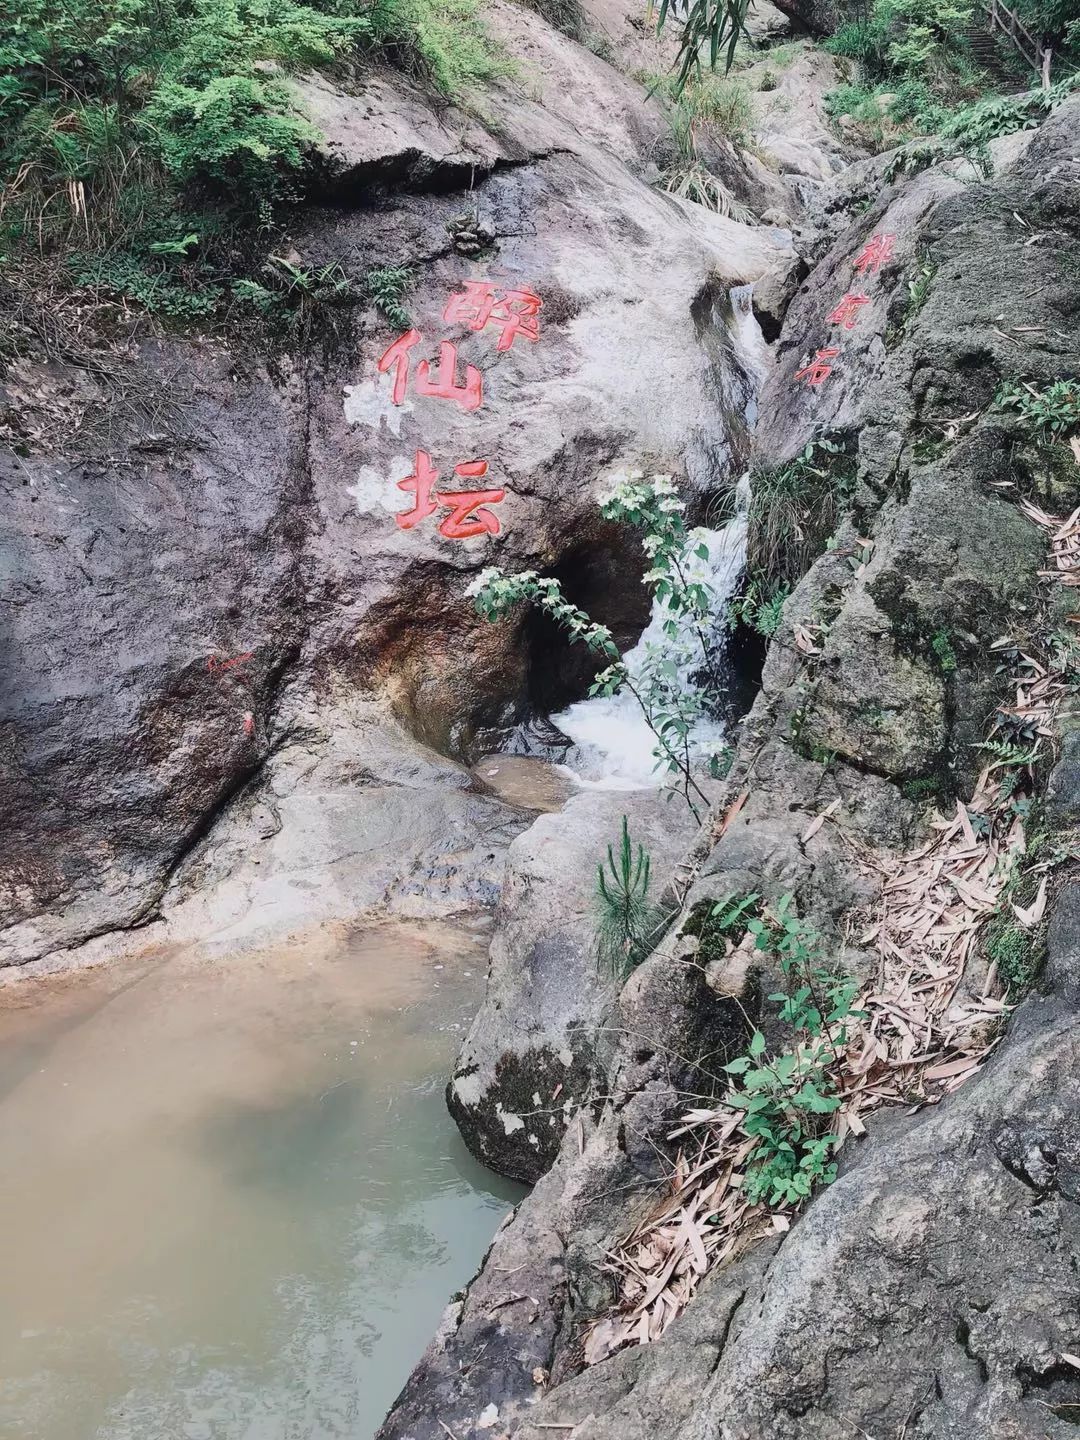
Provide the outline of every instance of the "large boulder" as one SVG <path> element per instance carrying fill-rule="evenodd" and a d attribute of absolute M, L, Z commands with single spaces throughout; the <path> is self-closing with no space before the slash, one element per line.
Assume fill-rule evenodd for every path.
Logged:
<path fill-rule="evenodd" d="M 603 1089 L 603 1029 L 611 1013 L 618 980 L 597 950 L 596 872 L 611 845 L 617 854 L 622 817 L 627 817 L 632 842 L 648 851 L 655 875 L 666 876 L 687 848 L 697 826 L 686 806 L 651 791 L 623 794 L 591 790 L 572 799 L 561 813 L 542 816 L 510 846 L 491 951 L 486 997 L 458 1057 L 447 1091 L 448 1105 L 471 1150 L 488 1166 L 512 1178 L 533 1183 L 552 1166 L 568 1124 L 589 1096 Z"/>
<path fill-rule="evenodd" d="M 480 1434 L 494 1406 L 501 1433 L 537 1440 L 561 1429 L 594 1440 L 664 1437 L 837 1440 L 846 1435 L 1062 1437 L 1080 1393 L 1069 1334 L 1078 1299 L 1076 1019 L 1077 886 L 1053 899 L 1043 995 L 1027 1000 L 988 1066 L 932 1111 L 877 1114 L 869 1142 L 845 1145 L 843 1177 L 812 1202 L 793 1227 L 716 1270 L 660 1343 L 634 1347 L 584 1370 L 583 1334 L 607 1303 L 603 1259 L 653 1205 L 678 1093 L 708 1093 L 709 1064 L 696 1077 L 655 1071 L 640 1017 L 652 1011 L 683 1057 L 725 1055 L 716 1001 L 688 990 L 674 1006 L 646 1005 L 629 985 L 618 1001 L 637 1016 L 605 1068 L 605 1087 L 572 1118 L 555 1164 L 500 1237 L 499 1248 L 544 1231 L 547 1284 L 537 1311 L 546 1328 L 541 1367 L 488 1366 L 474 1340 L 482 1317 L 499 1331 L 499 1355 L 528 1357 L 529 1316 L 471 1286 L 382 1431 L 384 1440 L 436 1440 L 440 1418 L 465 1440 Z M 1021 428 L 991 405 L 1003 378 L 1080 373 L 1077 336 L 1060 323 L 1080 306 L 1076 274 L 1053 258 L 1056 246 L 1076 250 L 1080 102 L 1072 101 L 1043 126 L 1024 157 L 994 181 L 960 187 L 953 174 L 933 172 L 891 189 L 829 248 L 791 308 L 763 394 L 757 466 L 775 470 L 830 430 L 847 440 L 858 463 L 849 519 L 788 600 L 734 766 L 673 931 L 686 933 L 697 909 L 737 894 L 792 895 L 839 963 L 868 980 L 876 958 L 859 952 L 857 921 L 878 892 L 860 855 L 908 852 L 922 834 L 919 808 L 896 783 L 934 763 L 933 781 L 951 797 L 967 795 L 987 722 L 1008 683 L 988 645 L 1001 636 L 1034 633 L 1046 540 L 1005 497 L 1048 481 L 1046 462 L 1034 463 Z M 896 235 L 895 256 L 857 280 L 868 299 L 854 331 L 830 332 L 827 316 L 856 279 L 850 264 L 873 234 Z M 1066 717 L 1066 743 L 1050 786 L 1052 823 L 1073 823 L 1078 751 Z M 666 944 L 638 972 L 650 998 L 686 957 Z M 799 384 L 795 375 L 831 338 L 842 354 L 822 386 Z M 1075 506 L 1077 483 L 1051 476 L 1054 503 Z M 755 976 L 732 999 L 753 1015 Z M 870 707 L 894 708 L 894 723 L 874 727 Z M 1030 246 L 1031 232 L 1057 236 L 1054 246 Z M 710 1037 L 700 1048 L 687 1038 L 695 1022 Z M 498 1283 L 495 1257 L 478 1284 Z"/>
<path fill-rule="evenodd" d="M 778 295 L 796 259 L 786 232 L 745 226 L 653 191 L 653 152 L 667 126 L 642 87 L 526 10 L 500 3 L 491 21 L 521 68 L 490 95 L 485 122 L 433 102 L 401 77 L 380 71 L 345 89 L 311 79 L 299 87 L 325 133 L 321 198 L 294 234 L 290 264 L 342 267 L 356 301 L 379 266 L 411 267 L 410 319 L 420 333 L 400 406 L 377 362 L 403 329 L 362 304 L 342 313 L 340 341 L 265 357 L 226 343 L 135 335 L 29 354 L 4 379 L 0 493 L 9 531 L 4 555 L 12 601 L 2 716 L 1 963 L 22 963 L 155 917 L 220 815 L 269 804 L 297 749 L 319 753 L 354 712 L 336 696 L 380 693 L 412 736 L 446 756 L 469 760 L 516 721 L 579 693 L 587 677 L 578 656 L 533 623 L 486 624 L 464 592 L 487 564 L 552 570 L 628 644 L 645 622 L 638 542 L 600 519 L 596 495 L 611 471 L 640 465 L 675 473 L 701 501 L 733 478 L 746 458 L 756 356 L 729 329 L 731 286 L 756 282 Z M 399 526 L 418 452 L 427 453 L 443 487 L 505 490 L 491 509 L 499 532 L 458 539 L 440 534 L 445 508 L 408 530 Z M 447 304 L 471 280 L 532 289 L 543 301 L 538 337 L 498 350 L 501 331 L 443 319 Z M 374 823 L 370 787 L 339 788 L 334 828 L 393 851 L 423 802 L 390 779 L 379 805 L 406 808 Z M 458 379 L 473 365 L 485 388 L 479 410 L 416 393 L 418 360 L 437 362 L 443 340 L 457 345 Z M 458 815 L 433 846 L 482 835 L 491 813 L 460 794 L 456 773 L 431 771 L 435 810 Z M 386 885 L 328 884 L 320 905 L 350 916 L 367 893 L 399 893 L 414 851 L 379 866 Z M 275 854 L 301 855 L 317 821 L 285 805 Z M 255 879 L 236 841 L 237 895 Z M 487 478 L 457 477 L 455 467 L 483 461 Z M 295 905 L 266 909 L 291 925 Z"/>

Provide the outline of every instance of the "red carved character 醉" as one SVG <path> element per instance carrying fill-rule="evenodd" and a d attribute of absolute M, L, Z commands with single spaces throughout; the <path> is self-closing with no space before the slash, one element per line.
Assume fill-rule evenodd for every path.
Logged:
<path fill-rule="evenodd" d="M 544 302 L 528 288 L 507 289 L 500 298 L 491 282 L 466 280 L 464 292 L 451 296 L 442 316 L 446 323 L 462 323 L 475 332 L 483 331 L 491 322 L 501 328 L 496 348 L 500 353 L 511 349 L 517 335 L 535 344 L 539 338 L 539 313 Z"/>

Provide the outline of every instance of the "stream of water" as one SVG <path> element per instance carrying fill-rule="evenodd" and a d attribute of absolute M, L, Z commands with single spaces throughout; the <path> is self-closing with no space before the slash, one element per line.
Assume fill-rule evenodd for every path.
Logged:
<path fill-rule="evenodd" d="M 654 752 L 657 742 L 630 690 L 624 690 L 612 697 L 599 696 L 580 701 L 551 717 L 552 723 L 574 743 L 564 762 L 584 786 L 612 789 L 635 789 L 655 787 L 662 781 Z M 694 532 L 695 543 L 704 545 L 708 553 L 704 559 L 691 555 L 687 579 L 704 585 L 711 597 L 711 613 L 720 618 L 715 631 L 722 631 L 727 603 L 733 597 L 745 566 L 748 490 L 744 481 L 737 491 L 737 514 L 721 529 L 701 529 Z M 649 622 L 635 646 L 623 656 L 631 676 L 637 680 L 657 652 L 671 655 L 687 679 L 701 664 L 701 649 L 686 620 L 680 620 L 680 637 L 671 642 L 663 627 L 673 617 L 665 601 L 654 600 Z M 723 740 L 725 731 L 721 721 L 704 719 L 695 726 L 690 753 L 703 758 Z"/>
<path fill-rule="evenodd" d="M 372 1435 L 434 1330 L 447 1297 L 473 1273 L 502 1215 L 522 1193 L 473 1163 L 446 1112 L 441 1091 L 460 1038 L 482 996 L 485 934 L 401 923 L 214 964 L 176 953 L 49 983 L 0 989 L 0 1225 L 4 1246 L 0 1340 L 0 1436 L 15 1440 L 365 1440 Z"/>
<path fill-rule="evenodd" d="M 657 742 L 632 694 L 627 690 L 615 696 L 585 699 L 550 717 L 553 724 L 574 743 L 565 756 L 565 767 L 586 787 L 626 790 L 657 787 L 664 777 L 654 753 Z M 710 612 L 716 619 L 711 642 L 722 645 L 727 606 L 745 570 L 750 478 L 745 475 L 736 488 L 736 514 L 721 528 L 694 531 L 695 544 L 704 543 L 707 553 L 703 560 L 691 555 L 687 577 L 704 585 L 711 597 Z M 757 392 L 770 364 L 770 353 L 752 309 L 753 285 L 745 284 L 729 290 L 724 315 L 732 358 L 749 384 L 744 394 L 746 423 L 752 430 L 757 420 Z M 684 623 L 673 642 L 663 628 L 672 617 L 664 601 L 656 599 L 648 623 L 637 644 L 623 656 L 632 677 L 639 680 L 652 655 L 661 654 L 674 659 L 682 676 L 689 681 L 701 666 L 701 646 Z M 703 760 L 724 740 L 725 728 L 721 721 L 706 718 L 698 722 L 691 737 L 691 754 Z"/>

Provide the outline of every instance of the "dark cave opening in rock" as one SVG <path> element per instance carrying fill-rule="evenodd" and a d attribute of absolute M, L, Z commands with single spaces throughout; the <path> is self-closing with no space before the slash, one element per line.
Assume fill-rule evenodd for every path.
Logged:
<path fill-rule="evenodd" d="M 566 599 L 609 628 L 622 652 L 635 644 L 650 617 L 650 597 L 643 583 L 644 557 L 638 542 L 621 527 L 611 526 L 610 530 L 574 544 L 547 573 L 559 581 Z M 527 654 L 526 699 L 530 717 L 547 717 L 586 695 L 589 685 L 604 663 L 581 643 L 573 643 L 567 635 L 546 613 L 535 607 L 528 612 L 521 638 Z"/>
<path fill-rule="evenodd" d="M 592 536 L 567 551 L 557 565 L 546 572 L 560 581 L 565 597 L 596 620 L 609 626 L 623 655 L 636 644 L 649 620 L 652 599 L 643 582 L 644 560 L 635 540 L 628 545 L 625 533 L 616 530 L 610 535 Z M 531 609 L 523 624 L 521 641 L 526 657 L 527 740 L 523 749 L 561 749 L 567 741 L 555 727 L 547 725 L 548 719 L 584 697 L 603 663 L 581 643 L 573 643 L 562 628 L 541 610 Z M 712 657 L 714 675 L 722 695 L 718 713 L 730 731 L 749 711 L 760 687 L 767 642 L 756 632 L 740 622 L 731 623 Z M 525 737 L 519 729 L 513 748 Z"/>

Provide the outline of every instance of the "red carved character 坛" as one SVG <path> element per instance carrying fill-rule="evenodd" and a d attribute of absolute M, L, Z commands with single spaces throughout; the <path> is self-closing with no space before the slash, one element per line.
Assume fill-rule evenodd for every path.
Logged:
<path fill-rule="evenodd" d="M 450 539 L 464 539 L 485 533 L 493 535 L 500 533 L 500 525 L 497 515 L 483 507 L 501 502 L 505 497 L 505 489 L 494 489 L 452 492 L 436 492 L 438 501 L 453 512 L 441 521 L 438 528 L 441 534 Z M 464 479 L 482 478 L 488 473 L 487 461 L 472 461 L 455 465 L 455 474 Z"/>
<path fill-rule="evenodd" d="M 397 483 L 400 488 L 415 495 L 412 509 L 395 515 L 396 522 L 401 528 L 409 529 L 441 508 L 448 509 L 452 512 L 443 518 L 438 527 L 441 534 L 450 539 L 463 539 L 486 533 L 493 535 L 500 533 L 500 520 L 486 506 L 498 503 L 505 498 L 505 489 L 458 491 L 432 491 L 438 476 L 427 451 L 417 450 L 414 472 Z M 470 461 L 455 465 L 455 474 L 464 479 L 479 479 L 488 473 L 487 461 Z"/>
<path fill-rule="evenodd" d="M 430 456 L 426 451 L 416 450 L 414 462 L 414 472 L 396 483 L 402 490 L 413 493 L 415 498 L 412 508 L 395 516 L 398 527 L 409 529 L 435 512 L 438 507 L 431 499 L 431 490 L 439 475 L 432 465 Z"/>

